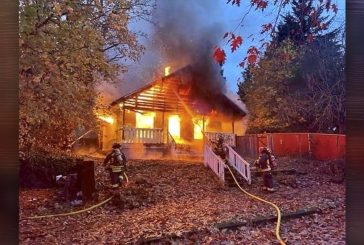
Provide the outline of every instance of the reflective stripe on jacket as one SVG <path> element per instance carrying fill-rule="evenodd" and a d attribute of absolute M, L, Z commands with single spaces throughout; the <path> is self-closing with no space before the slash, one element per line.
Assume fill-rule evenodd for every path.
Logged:
<path fill-rule="evenodd" d="M 121 165 L 110 165 L 111 171 L 114 172 L 122 172 L 122 168 L 123 169 Z"/>

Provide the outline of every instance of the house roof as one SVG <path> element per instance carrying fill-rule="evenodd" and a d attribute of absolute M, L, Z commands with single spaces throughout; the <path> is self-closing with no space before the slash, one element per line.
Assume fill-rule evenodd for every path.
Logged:
<path fill-rule="evenodd" d="M 140 87 L 112 102 L 111 106 L 119 105 L 125 109 L 136 110 L 176 112 L 189 110 L 192 109 L 195 113 L 204 114 L 212 110 L 221 111 L 225 112 L 230 111 L 235 115 L 245 116 L 246 114 L 245 110 L 237 103 L 227 95 L 221 92 L 213 94 L 207 92 L 197 86 L 192 76 L 191 66 L 187 66 L 167 76 L 161 78 L 150 83 Z"/>

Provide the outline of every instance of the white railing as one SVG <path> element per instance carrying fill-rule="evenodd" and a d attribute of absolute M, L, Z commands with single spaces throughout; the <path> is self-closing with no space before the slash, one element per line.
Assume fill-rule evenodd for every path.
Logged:
<path fill-rule="evenodd" d="M 174 155 L 176 150 L 176 142 L 171 134 L 168 131 L 167 135 L 168 133 L 167 138 L 167 142 L 171 155 Z"/>
<path fill-rule="evenodd" d="M 161 129 L 157 129 L 137 128 L 124 128 L 122 129 L 123 139 L 123 143 L 163 143 L 163 130 Z"/>
<path fill-rule="evenodd" d="M 224 171 L 225 165 L 223 160 L 214 153 L 210 147 L 206 144 L 204 146 L 204 165 L 210 167 L 213 171 L 220 179 L 223 183 L 225 180 L 225 175 Z"/>
<path fill-rule="evenodd" d="M 224 140 L 224 144 L 225 143 L 231 146 L 235 146 L 236 145 L 235 138 L 235 134 L 233 133 L 214 132 L 205 132 L 205 136 L 207 140 L 212 141 L 216 141 L 218 140 L 220 136 L 222 136 Z"/>
<path fill-rule="evenodd" d="M 250 164 L 245 160 L 230 146 L 226 144 L 225 145 L 225 146 L 228 150 L 228 160 L 231 166 L 233 166 L 240 175 L 247 181 L 250 186 L 251 182 L 251 175 Z"/>

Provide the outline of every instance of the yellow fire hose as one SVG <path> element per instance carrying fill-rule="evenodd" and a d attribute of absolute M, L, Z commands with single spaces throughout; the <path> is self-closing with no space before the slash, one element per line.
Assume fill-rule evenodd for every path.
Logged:
<path fill-rule="evenodd" d="M 253 198 L 268 204 L 272 206 L 276 209 L 278 218 L 277 219 L 277 223 L 275 233 L 277 239 L 280 243 L 282 245 L 286 245 L 284 241 L 281 238 L 279 233 L 281 222 L 281 214 L 280 210 L 277 205 L 252 194 L 243 189 L 238 182 L 235 177 L 229 166 L 226 164 L 227 167 L 234 180 L 234 181 L 241 191 L 242 191 L 249 196 Z M 55 214 L 39 216 L 33 216 L 24 218 L 27 219 L 36 219 L 54 217 L 65 216 L 77 214 L 92 210 L 93 209 L 98 207 L 106 203 L 111 200 L 114 196 L 112 196 L 107 199 L 97 204 L 85 209 L 67 213 Z M 124 175 L 127 183 L 129 182 L 126 174 L 124 171 Z"/>
<path fill-rule="evenodd" d="M 275 231 L 275 234 L 277 239 L 281 245 L 285 245 L 285 243 L 281 238 L 279 233 L 280 229 L 281 221 L 281 214 L 280 210 L 277 205 L 273 203 L 263 199 L 248 192 L 242 188 L 236 179 L 233 173 L 230 168 L 227 164 L 225 164 L 227 167 L 235 182 L 235 183 L 239 188 L 242 191 L 249 196 L 253 198 L 268 204 L 272 206 L 276 209 L 277 213 L 277 223 Z"/>
<path fill-rule="evenodd" d="M 65 216 L 77 214 L 92 210 L 106 203 L 111 200 L 114 196 L 113 194 L 112 196 L 105 200 L 99 203 L 88 208 L 72 212 L 67 213 L 55 214 L 46 215 L 38 216 L 25 217 L 24 219 L 36 219 L 45 218 L 54 217 Z M 128 178 L 125 172 L 123 173 L 126 179 L 127 184 L 128 182 Z"/>

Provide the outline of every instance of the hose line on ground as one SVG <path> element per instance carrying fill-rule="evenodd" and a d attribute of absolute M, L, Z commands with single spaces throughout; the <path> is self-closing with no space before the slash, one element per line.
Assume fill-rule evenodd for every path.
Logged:
<path fill-rule="evenodd" d="M 112 196 L 105 200 L 99 203 L 88 208 L 72 212 L 66 213 L 56 214 L 44 215 L 40 216 L 36 216 L 26 217 L 22 219 L 36 219 L 45 218 L 54 217 L 65 216 L 77 214 L 92 210 L 110 201 L 114 196 L 113 194 Z M 129 182 L 128 178 L 125 172 L 123 173 L 124 175 L 127 183 Z"/>
<path fill-rule="evenodd" d="M 272 206 L 276 209 L 277 213 L 277 223 L 275 231 L 275 234 L 277 239 L 281 245 L 286 245 L 285 243 L 281 238 L 279 233 L 280 229 L 281 221 L 281 214 L 280 210 L 277 205 L 271 202 L 254 195 L 248 192 L 242 188 L 236 179 L 228 164 L 225 164 L 233 178 L 235 182 L 235 183 L 239 188 L 242 191 L 249 196 L 253 198 L 268 204 Z"/>
<path fill-rule="evenodd" d="M 102 202 L 88 208 L 72 212 L 67 213 L 55 214 L 46 215 L 38 216 L 25 217 L 24 219 L 38 219 L 43 218 L 54 217 L 65 216 L 72 215 L 88 211 L 100 206 L 106 203 L 111 200 L 114 196 L 112 196 L 107 199 L 103 201 Z"/>

